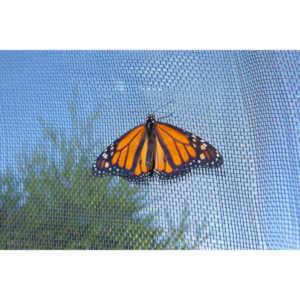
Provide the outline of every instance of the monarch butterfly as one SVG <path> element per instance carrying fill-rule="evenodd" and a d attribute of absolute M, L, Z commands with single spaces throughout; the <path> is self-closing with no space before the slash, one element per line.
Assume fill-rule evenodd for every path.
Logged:
<path fill-rule="evenodd" d="M 202 139 L 189 132 L 169 124 L 156 121 L 154 115 L 150 114 L 147 119 L 145 124 L 142 124 L 130 130 L 114 142 L 98 157 L 93 166 L 93 171 L 94 175 L 117 175 L 131 181 L 136 181 L 145 179 L 155 173 L 159 175 L 161 179 L 166 179 L 185 174 L 193 167 L 217 167 L 223 164 L 223 159 L 220 153 L 211 145 Z"/>

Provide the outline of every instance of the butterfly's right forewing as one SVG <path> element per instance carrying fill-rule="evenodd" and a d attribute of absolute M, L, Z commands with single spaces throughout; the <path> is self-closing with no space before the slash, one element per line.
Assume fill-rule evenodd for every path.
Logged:
<path fill-rule="evenodd" d="M 156 130 L 157 134 L 157 148 L 155 170 L 158 173 L 163 177 L 167 178 L 182 175 L 187 172 L 193 167 L 201 166 L 202 167 L 218 167 L 223 163 L 223 159 L 220 153 L 211 145 L 202 139 L 189 132 L 183 130 L 177 127 L 164 123 L 157 122 Z"/>

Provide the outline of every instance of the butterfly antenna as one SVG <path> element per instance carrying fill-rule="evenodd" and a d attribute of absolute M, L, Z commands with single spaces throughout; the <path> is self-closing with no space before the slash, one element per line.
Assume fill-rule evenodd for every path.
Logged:
<path fill-rule="evenodd" d="M 160 120 L 168 118 L 173 116 L 173 113 L 168 114 L 170 115 L 163 116 L 158 118 L 157 120 L 160 121 Z"/>
<path fill-rule="evenodd" d="M 157 109 L 148 113 L 147 115 L 152 114 L 156 115 L 159 111 L 160 111 L 167 105 L 171 104 L 171 103 L 175 101 L 172 100 L 170 100 L 166 102 Z M 134 114 L 141 113 L 141 110 L 134 110 L 130 111 L 130 114 Z M 158 118 L 158 120 L 165 118 L 167 118 L 173 115 L 172 113 L 170 114 L 169 115 Z"/>
<path fill-rule="evenodd" d="M 155 114 L 162 109 L 167 105 L 168 105 L 173 102 L 173 100 L 169 100 L 171 101 L 168 101 L 161 106 L 161 107 L 156 110 L 151 113 L 154 114 Z"/>

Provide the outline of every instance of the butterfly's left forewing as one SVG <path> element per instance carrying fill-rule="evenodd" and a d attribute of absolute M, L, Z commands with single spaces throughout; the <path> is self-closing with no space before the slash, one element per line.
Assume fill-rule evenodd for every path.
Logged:
<path fill-rule="evenodd" d="M 148 140 L 147 139 L 145 125 L 140 125 L 127 132 L 117 140 L 107 147 L 107 149 L 100 154 L 93 166 L 93 171 L 94 175 L 117 175 L 125 178 L 129 180 L 140 180 L 148 175 L 149 171 L 145 166 L 145 159 L 147 151 Z"/>
<path fill-rule="evenodd" d="M 187 172 L 193 167 L 201 166 L 202 167 L 218 167 L 223 163 L 223 159 L 220 153 L 211 145 L 207 142 L 191 133 L 174 126 L 165 123 L 157 122 L 156 131 L 156 148 L 155 171 L 157 173 L 163 178 L 168 178 L 185 174 Z"/>

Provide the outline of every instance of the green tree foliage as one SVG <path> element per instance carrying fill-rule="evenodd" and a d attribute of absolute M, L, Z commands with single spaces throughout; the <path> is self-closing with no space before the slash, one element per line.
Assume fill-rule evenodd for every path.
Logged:
<path fill-rule="evenodd" d="M 90 138 L 94 121 L 99 117 L 99 111 L 95 112 L 87 121 L 84 127 L 79 124 L 76 104 L 73 100 L 70 104 L 70 109 L 72 133 L 68 139 L 65 132 L 54 129 L 41 120 L 41 124 L 45 139 L 37 150 L 29 155 L 24 155 L 20 163 L 18 175 L 8 172 L 0 175 L 0 249 L 169 249 L 188 248 L 183 239 L 186 217 L 179 228 L 172 231 L 169 236 L 161 239 L 161 230 L 153 226 L 151 216 L 140 217 L 140 213 L 143 208 L 140 190 L 138 186 L 130 185 L 127 181 L 110 177 L 99 178 L 92 175 L 90 155 L 93 145 Z"/>

